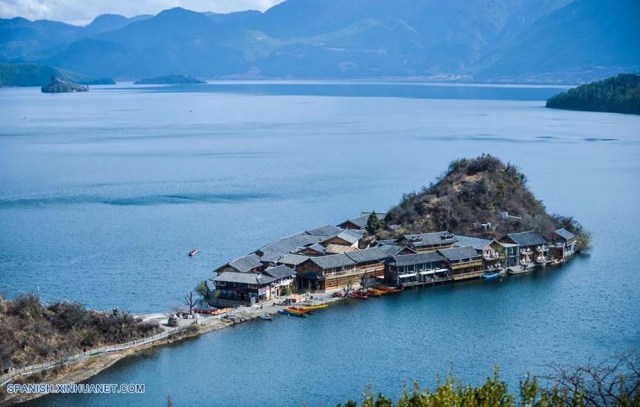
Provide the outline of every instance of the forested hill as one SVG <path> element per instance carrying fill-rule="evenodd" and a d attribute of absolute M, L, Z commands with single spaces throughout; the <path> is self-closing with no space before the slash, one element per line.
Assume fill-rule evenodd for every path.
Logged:
<path fill-rule="evenodd" d="M 459 234 L 492 238 L 511 232 L 534 230 L 547 235 L 563 226 L 577 235 L 587 234 L 573 218 L 548 214 L 545 207 L 526 186 L 526 176 L 510 163 L 506 164 L 491 155 L 483 155 L 473 159 L 460 159 L 452 162 L 444 175 L 420 192 L 404 195 L 400 204 L 390 209 L 385 218 L 385 230 L 380 231 L 380 237 L 413 233 L 419 233 L 446 230 Z M 491 228 L 482 226 L 491 223 Z"/>
<path fill-rule="evenodd" d="M 604 112 L 640 114 L 640 75 L 632 74 L 621 74 L 621 75 L 603 80 L 580 86 L 559 94 L 547 100 L 546 107 L 550 108 L 574 110 Z"/>
<path fill-rule="evenodd" d="M 71 71 L 38 64 L 0 64 L 0 86 L 42 86 L 47 84 L 54 78 L 86 85 L 114 84 L 115 82 L 109 78 L 97 79 Z"/>

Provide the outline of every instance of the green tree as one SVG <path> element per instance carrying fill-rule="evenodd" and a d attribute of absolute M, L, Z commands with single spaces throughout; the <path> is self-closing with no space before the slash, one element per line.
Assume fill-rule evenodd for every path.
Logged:
<path fill-rule="evenodd" d="M 195 290 L 202 298 L 204 301 L 208 301 L 210 297 L 211 291 L 206 280 L 202 280 L 196 287 Z"/>
<path fill-rule="evenodd" d="M 374 235 L 380 227 L 381 226 L 380 221 L 375 211 L 374 211 L 369 215 L 365 229 L 370 235 Z"/>

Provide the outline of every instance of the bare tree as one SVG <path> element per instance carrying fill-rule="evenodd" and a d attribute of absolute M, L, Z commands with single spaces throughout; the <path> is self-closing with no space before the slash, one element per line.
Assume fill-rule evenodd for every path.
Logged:
<path fill-rule="evenodd" d="M 194 299 L 192 290 L 190 292 L 183 297 L 182 301 L 189 309 L 189 315 L 192 315 L 193 308 L 195 307 L 196 303 L 196 299 Z"/>
<path fill-rule="evenodd" d="M 570 367 L 555 365 L 550 366 L 554 372 L 545 377 L 556 385 L 562 394 L 566 394 L 568 405 L 572 405 L 572 395 L 581 394 L 584 400 L 584 406 L 630 406 L 640 401 L 640 361 L 637 355 L 630 353 L 628 354 L 616 354 L 613 361 L 595 364 L 590 360 L 585 366 L 575 367 Z"/>

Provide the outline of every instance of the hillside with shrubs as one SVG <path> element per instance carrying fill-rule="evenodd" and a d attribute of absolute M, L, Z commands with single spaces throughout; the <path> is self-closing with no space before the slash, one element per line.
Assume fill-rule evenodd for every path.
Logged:
<path fill-rule="evenodd" d="M 97 347 L 128 342 L 157 334 L 162 330 L 157 324 L 144 322 L 128 313 L 115 310 L 111 314 L 89 310 L 79 303 L 61 302 L 46 306 L 35 295 L 24 295 L 10 301 L 0 297 L 0 359 L 0 372 L 4 372 L 11 368 L 18 368 L 38 363 L 56 360 Z"/>
<path fill-rule="evenodd" d="M 584 240 L 583 246 L 588 246 L 588 234 L 577 221 L 570 217 L 549 214 L 542 202 L 536 198 L 526 185 L 526 176 L 515 166 L 510 163 L 505 164 L 496 157 L 489 155 L 483 155 L 473 159 L 460 159 L 452 162 L 445 174 L 441 176 L 433 183 L 419 192 L 405 194 L 399 204 L 389 210 L 377 234 L 381 237 L 395 237 L 405 234 L 448 230 L 452 233 L 487 238 L 498 238 L 507 233 L 521 231 L 534 230 L 547 235 L 562 227 L 574 233 Z"/>

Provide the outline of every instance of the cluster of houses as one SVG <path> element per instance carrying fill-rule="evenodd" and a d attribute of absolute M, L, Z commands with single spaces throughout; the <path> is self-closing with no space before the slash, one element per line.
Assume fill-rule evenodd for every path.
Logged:
<path fill-rule="evenodd" d="M 371 214 L 363 213 L 336 226 L 328 225 L 298 233 L 276 240 L 248 255 L 234 260 L 216 269 L 212 280 L 215 285 L 212 302 L 218 305 L 252 304 L 266 301 L 298 291 L 331 291 L 351 288 L 372 282 L 401 287 L 428 285 L 478 278 L 488 273 L 523 273 L 536 267 L 560 263 L 575 253 L 577 237 L 565 229 L 560 229 L 546 237 L 535 231 L 511 233 L 497 239 L 490 240 L 453 234 L 447 231 L 406 235 L 398 239 L 380 241 L 373 247 L 364 247 L 365 226 Z"/>

